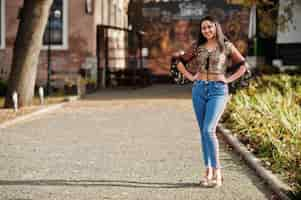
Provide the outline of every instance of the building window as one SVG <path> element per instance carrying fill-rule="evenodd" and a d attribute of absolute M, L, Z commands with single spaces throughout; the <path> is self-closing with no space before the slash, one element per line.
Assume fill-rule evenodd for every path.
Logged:
<path fill-rule="evenodd" d="M 0 49 L 5 48 L 5 12 L 4 14 L 5 10 L 5 0 L 0 0 Z"/>
<path fill-rule="evenodd" d="M 68 16 L 68 0 L 54 0 L 51 9 L 49 16 L 48 24 L 47 24 L 43 39 L 43 42 L 44 48 L 47 48 L 50 44 L 52 49 L 67 49 L 68 47 L 68 29 L 67 31 L 68 24 L 68 20 L 67 22 Z"/>

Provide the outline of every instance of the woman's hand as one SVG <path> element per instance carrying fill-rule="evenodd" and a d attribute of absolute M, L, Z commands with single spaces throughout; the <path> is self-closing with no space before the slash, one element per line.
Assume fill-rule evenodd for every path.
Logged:
<path fill-rule="evenodd" d="M 224 77 L 223 80 L 220 80 L 224 83 L 227 84 L 231 82 L 228 78 Z"/>
<path fill-rule="evenodd" d="M 198 71 L 195 75 L 191 75 L 191 78 L 189 79 L 192 83 L 193 82 L 198 79 L 199 72 Z"/>
<path fill-rule="evenodd" d="M 246 71 L 246 64 L 242 65 L 241 65 L 237 71 L 227 78 L 224 78 L 227 80 L 227 84 L 228 83 L 232 82 L 240 78 Z"/>
<path fill-rule="evenodd" d="M 184 55 L 184 51 L 177 51 L 179 52 L 174 52 L 172 55 L 172 57 L 178 58 L 183 55 Z"/>

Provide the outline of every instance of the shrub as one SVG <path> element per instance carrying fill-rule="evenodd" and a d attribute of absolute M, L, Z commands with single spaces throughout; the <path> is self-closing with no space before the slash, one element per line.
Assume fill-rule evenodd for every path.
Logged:
<path fill-rule="evenodd" d="M 239 91 L 232 97 L 227 110 L 223 118 L 225 123 L 239 138 L 245 144 L 259 157 L 260 157 L 269 168 L 285 177 L 286 181 L 295 189 L 296 193 L 299 192 L 301 184 L 301 103 L 301 76 L 295 76 L 283 75 L 263 76 L 251 81 L 250 87 Z"/>

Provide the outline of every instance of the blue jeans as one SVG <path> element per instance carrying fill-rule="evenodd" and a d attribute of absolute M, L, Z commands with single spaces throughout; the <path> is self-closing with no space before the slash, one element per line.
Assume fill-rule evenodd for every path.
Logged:
<path fill-rule="evenodd" d="M 193 83 L 192 92 L 192 97 L 193 105 L 199 127 L 200 128 L 202 149 L 205 165 L 207 167 L 220 168 L 219 155 L 219 147 L 217 138 L 216 133 L 216 127 L 221 116 L 226 106 L 228 99 L 228 87 L 225 83 L 218 81 L 208 81 L 198 80 Z"/>

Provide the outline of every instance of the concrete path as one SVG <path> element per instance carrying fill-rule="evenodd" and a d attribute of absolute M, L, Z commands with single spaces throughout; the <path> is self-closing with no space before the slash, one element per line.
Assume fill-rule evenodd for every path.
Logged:
<path fill-rule="evenodd" d="M 136 200 L 142 199 L 157 200 L 190 200 L 194 199 L 215 200 L 254 200 L 271 199 L 271 194 L 262 181 L 257 178 L 254 174 L 225 144 L 221 144 L 221 162 L 223 166 L 224 178 L 224 185 L 217 189 L 201 187 L 197 184 L 204 170 L 200 150 L 198 128 L 192 111 L 190 95 L 190 86 L 174 86 L 159 85 L 140 89 L 118 89 L 101 91 L 83 100 L 71 103 L 62 109 L 13 126 L 0 131 L 0 200 L 40 200 L 50 199 L 75 200 L 80 199 L 87 200 L 92 199 L 121 200 L 125 199 Z"/>

